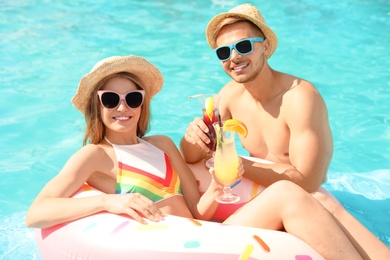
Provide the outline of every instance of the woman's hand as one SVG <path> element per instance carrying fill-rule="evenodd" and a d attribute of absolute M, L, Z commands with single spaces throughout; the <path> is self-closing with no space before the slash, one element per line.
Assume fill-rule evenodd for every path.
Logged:
<path fill-rule="evenodd" d="M 116 214 L 126 214 L 130 216 L 142 224 L 147 224 L 147 222 L 141 217 L 145 217 L 152 221 L 157 222 L 164 219 L 164 215 L 155 204 L 155 203 L 146 197 L 138 193 L 133 193 L 129 194 L 105 194 L 105 209 L 109 212 Z"/>

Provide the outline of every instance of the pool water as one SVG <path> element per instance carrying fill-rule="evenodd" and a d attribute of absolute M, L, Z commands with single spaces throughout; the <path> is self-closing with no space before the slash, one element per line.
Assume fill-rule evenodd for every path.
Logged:
<path fill-rule="evenodd" d="M 72 107 L 70 100 L 75 93 L 80 79 L 99 60 L 107 56 L 132 54 L 144 56 L 161 70 L 165 79 L 164 88 L 155 98 L 152 105 L 152 134 L 166 134 L 178 144 L 189 122 L 196 116 L 200 116 L 200 105 L 187 97 L 193 94 L 217 91 L 229 80 L 205 40 L 205 27 L 213 15 L 245 2 L 236 0 L 190 1 L 171 0 L 129 1 L 34 1 L 28 0 L 0 1 L 0 168 L 0 237 L 0 259 L 41 259 L 34 240 L 32 230 L 25 227 L 24 218 L 27 208 L 45 183 L 57 173 L 70 155 L 80 148 L 83 136 L 84 120 L 80 113 Z M 361 0 L 330 1 L 326 0 L 303 0 L 299 1 L 245 1 L 257 5 L 279 38 L 279 47 L 269 62 L 273 68 L 304 78 L 314 83 L 327 103 L 335 145 L 335 151 L 325 187 L 335 195 L 351 213 L 385 243 L 390 247 L 390 13 L 390 2 L 386 0 L 365 1 Z M 239 154 L 246 155 L 245 151 L 239 147 Z"/>

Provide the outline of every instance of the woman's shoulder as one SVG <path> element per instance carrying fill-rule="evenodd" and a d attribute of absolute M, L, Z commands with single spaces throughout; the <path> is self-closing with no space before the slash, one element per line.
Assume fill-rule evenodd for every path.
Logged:
<path fill-rule="evenodd" d="M 166 152 L 168 152 L 174 147 L 176 147 L 173 141 L 170 137 L 163 135 L 151 135 L 153 136 L 148 136 L 143 138 L 143 140 L 153 145 Z"/>
<path fill-rule="evenodd" d="M 104 150 L 104 145 L 100 144 L 87 144 L 81 148 L 80 151 L 83 151 L 85 153 L 98 154 L 103 152 Z"/>
<path fill-rule="evenodd" d="M 85 181 L 90 178 L 91 175 L 95 172 L 101 172 L 105 165 L 109 165 L 109 158 L 107 154 L 104 150 L 101 145 L 88 144 L 81 148 L 71 156 L 61 171 L 62 174 L 78 176 L 76 177 Z"/>
<path fill-rule="evenodd" d="M 169 137 L 165 135 L 150 135 L 152 136 L 148 136 L 141 138 L 145 141 L 150 143 L 154 145 L 159 144 L 168 144 L 173 143 L 172 139 Z"/>
<path fill-rule="evenodd" d="M 74 157 L 76 157 L 80 159 L 100 159 L 106 156 L 107 154 L 106 148 L 104 148 L 104 146 L 100 144 L 87 144 L 78 150 L 73 156 Z"/>

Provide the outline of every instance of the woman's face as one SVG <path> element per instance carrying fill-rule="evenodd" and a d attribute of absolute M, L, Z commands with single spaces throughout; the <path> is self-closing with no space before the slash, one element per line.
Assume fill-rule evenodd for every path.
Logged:
<path fill-rule="evenodd" d="M 131 108 L 127 105 L 125 100 L 121 100 L 118 106 L 114 108 L 110 109 L 105 107 L 100 103 L 100 110 L 103 122 L 106 127 L 106 136 L 110 139 L 111 134 L 120 133 L 126 133 L 126 136 L 131 137 L 136 137 L 137 129 L 137 125 L 140 115 L 141 110 L 141 106 L 135 108 Z M 119 94 L 126 94 L 131 91 L 137 90 L 135 83 L 128 79 L 120 77 L 116 77 L 109 80 L 105 85 L 102 90 L 109 90 L 115 92 Z"/>

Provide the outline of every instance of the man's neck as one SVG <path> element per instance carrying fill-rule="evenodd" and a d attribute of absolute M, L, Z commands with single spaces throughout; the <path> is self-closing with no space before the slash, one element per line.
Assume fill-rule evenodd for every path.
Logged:
<path fill-rule="evenodd" d="M 249 82 L 243 84 L 247 90 L 254 98 L 260 102 L 265 102 L 273 98 L 278 91 L 277 80 L 276 76 L 277 72 L 272 69 L 266 63 L 263 68 L 256 78 Z"/>

